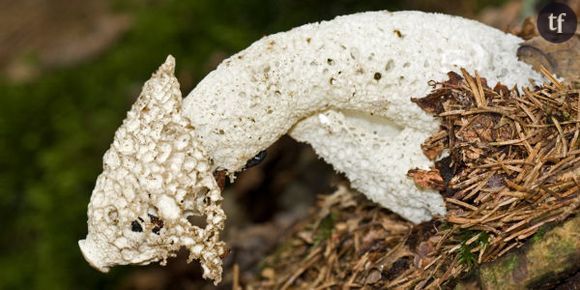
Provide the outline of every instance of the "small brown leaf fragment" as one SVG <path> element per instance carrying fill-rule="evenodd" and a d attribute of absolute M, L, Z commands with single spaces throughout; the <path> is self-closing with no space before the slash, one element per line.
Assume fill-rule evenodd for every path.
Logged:
<path fill-rule="evenodd" d="M 424 143 L 421 147 L 425 156 L 430 160 L 434 160 L 441 155 L 445 148 L 445 146 L 443 142 L 439 142 L 432 144 L 427 144 L 432 146 L 428 146 Z"/>
<path fill-rule="evenodd" d="M 448 96 L 448 91 L 443 91 L 438 90 L 422 98 L 411 98 L 411 101 L 415 103 L 422 109 L 426 112 L 434 114 L 438 114 L 444 111 L 442 103 Z"/>
<path fill-rule="evenodd" d="M 426 112 L 434 114 L 438 114 L 444 112 L 444 108 L 443 103 L 447 100 L 452 97 L 452 89 L 456 87 L 460 86 L 463 80 L 462 76 L 454 72 L 449 72 L 448 74 L 449 80 L 442 83 L 432 83 L 433 91 L 425 97 L 419 98 L 411 98 L 411 101 L 415 103 L 422 109 Z"/>
<path fill-rule="evenodd" d="M 467 163 L 468 162 L 473 160 L 477 160 L 482 156 L 484 152 L 482 149 L 474 147 L 467 147 L 463 152 L 463 161 Z"/>
<path fill-rule="evenodd" d="M 219 171 L 215 171 L 213 174 L 216 181 L 221 191 L 223 191 L 225 187 L 226 177 L 226 172 L 225 170 L 221 170 Z"/>
<path fill-rule="evenodd" d="M 429 137 L 421 146 L 423 152 L 426 157 L 430 160 L 434 160 L 440 156 L 445 148 L 447 141 L 448 143 L 447 136 L 447 132 L 442 130 L 434 135 Z"/>
<path fill-rule="evenodd" d="M 440 191 L 445 190 L 445 183 L 439 172 L 440 171 L 436 169 L 430 170 L 414 169 L 408 170 L 407 176 L 411 177 L 414 181 L 418 187 L 425 189 L 432 189 Z"/>
<path fill-rule="evenodd" d="M 459 140 L 467 142 L 490 142 L 494 140 L 493 135 L 494 130 L 496 121 L 494 120 L 495 118 L 490 114 L 483 115 L 483 114 L 475 117 L 470 120 L 467 126 L 466 126 L 457 132 L 456 136 Z"/>
<path fill-rule="evenodd" d="M 504 96 L 508 96 L 510 93 L 510 91 L 507 86 L 504 85 L 499 82 L 498 82 L 493 89 L 493 91 L 500 95 Z"/>
<path fill-rule="evenodd" d="M 456 86 L 461 84 L 463 80 L 463 77 L 457 73 L 452 71 L 451 71 L 447 73 L 449 80 L 446 82 L 447 84 Z"/>

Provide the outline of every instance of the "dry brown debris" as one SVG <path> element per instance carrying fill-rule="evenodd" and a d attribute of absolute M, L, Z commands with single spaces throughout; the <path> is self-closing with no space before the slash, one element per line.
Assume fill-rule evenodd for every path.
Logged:
<path fill-rule="evenodd" d="M 511 249 L 521 247 L 524 241 L 536 233 L 543 225 L 553 222 L 560 222 L 579 210 L 580 174 L 580 104 L 579 91 L 557 81 L 548 72 L 543 71 L 550 83 L 523 89 L 523 93 L 498 84 L 492 89 L 476 73 L 474 77 L 463 70 L 463 76 L 450 73 L 450 81 L 434 84 L 434 92 L 424 98 L 415 101 L 427 111 L 436 114 L 442 123 L 442 130 L 423 144 L 427 156 L 433 156 L 433 148 L 448 148 L 451 156 L 437 163 L 440 171 L 447 173 L 447 191 L 445 195 L 448 215 L 441 221 L 445 223 L 436 236 L 444 237 L 432 255 L 441 261 L 426 269 L 429 285 L 436 286 L 468 269 L 471 265 L 491 261 L 503 255 Z M 437 270 L 438 265 L 447 265 L 447 271 Z"/>
<path fill-rule="evenodd" d="M 252 283 L 246 289 L 337 289 L 353 287 L 360 288 L 364 285 L 375 287 L 385 286 L 388 281 L 384 279 L 385 275 L 394 277 L 412 271 L 409 266 L 413 261 L 413 255 L 401 242 L 410 234 L 412 224 L 401 219 L 397 215 L 379 207 L 369 201 L 362 194 L 355 194 L 342 185 L 334 194 L 322 197 L 318 202 L 317 211 L 311 218 L 298 225 L 294 234 L 276 253 L 265 260 L 260 280 Z"/>
<path fill-rule="evenodd" d="M 450 72 L 448 82 L 433 83 L 433 93 L 423 98 L 413 100 L 424 110 L 437 116 L 442 122 L 441 130 L 423 144 L 424 153 L 434 161 L 446 148 L 451 155 L 436 162 L 437 171 L 412 171 L 408 174 L 421 186 L 439 189 L 445 197 L 448 215 L 432 222 L 414 226 L 343 188 L 333 195 L 322 198 L 312 219 L 298 226 L 299 230 L 282 249 L 267 260 L 261 280 L 251 284 L 247 289 L 374 289 L 381 288 L 414 289 L 438 288 L 461 276 L 476 265 L 494 260 L 512 249 L 520 247 L 546 224 L 559 222 L 580 211 L 580 91 L 556 80 L 548 72 L 543 71 L 550 82 L 518 91 L 499 84 L 492 88 L 476 73 L 474 77 L 463 70 L 463 76 Z"/>
<path fill-rule="evenodd" d="M 412 178 L 417 186 L 420 188 L 427 188 L 439 190 L 445 190 L 445 183 L 438 169 L 430 170 L 414 169 L 408 170 L 407 176 Z"/>

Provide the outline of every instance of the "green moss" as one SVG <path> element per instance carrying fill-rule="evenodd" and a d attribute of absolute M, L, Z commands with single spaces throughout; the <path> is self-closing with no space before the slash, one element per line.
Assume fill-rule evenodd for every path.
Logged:
<path fill-rule="evenodd" d="M 546 228 L 545 226 L 541 226 L 538 230 L 532 237 L 531 239 L 534 243 L 540 241 L 544 236 L 546 232 Z"/>
<path fill-rule="evenodd" d="M 497 289 L 500 287 L 504 287 L 507 289 L 512 289 L 511 283 L 513 275 L 513 271 L 517 268 L 519 264 L 518 259 L 515 254 L 510 254 L 503 259 L 498 264 L 494 263 L 486 265 L 480 269 L 480 275 L 482 283 L 485 285 L 484 289 Z"/>
<path fill-rule="evenodd" d="M 511 255 L 511 257 L 505 260 L 505 267 L 504 267 L 510 274 L 518 265 L 518 261 L 516 256 L 515 255 Z"/>
<path fill-rule="evenodd" d="M 313 240 L 314 240 L 314 245 L 317 245 L 322 242 L 327 240 L 331 235 L 334 229 L 335 222 L 337 218 L 337 214 L 333 212 L 331 212 L 322 219 L 318 226 L 318 228 L 315 233 Z"/>
<path fill-rule="evenodd" d="M 541 244 L 540 248 L 537 249 L 537 251 L 541 252 L 546 259 L 547 259 L 549 263 L 554 264 L 560 264 L 562 259 L 567 255 L 573 254 L 573 253 L 577 252 L 577 242 L 573 240 L 567 239 L 563 239 L 560 238 L 556 239 L 550 239 L 551 243 Z"/>
<path fill-rule="evenodd" d="M 458 233 L 459 238 L 461 241 L 461 245 L 459 249 L 459 262 L 471 269 L 475 265 L 477 260 L 475 254 L 471 251 L 478 246 L 482 248 L 487 246 L 489 243 L 489 233 L 481 231 L 463 230 Z M 468 245 L 467 242 L 476 236 L 477 234 L 477 238 L 475 241 Z"/>
<path fill-rule="evenodd" d="M 464 242 L 465 243 L 462 243 L 459 249 L 459 262 L 464 265 L 471 269 L 474 265 L 476 263 L 476 259 L 475 255 L 471 252 L 471 247 Z"/>

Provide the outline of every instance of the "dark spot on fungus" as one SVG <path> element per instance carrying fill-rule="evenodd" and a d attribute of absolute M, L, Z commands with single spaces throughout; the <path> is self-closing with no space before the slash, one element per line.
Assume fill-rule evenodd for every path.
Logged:
<path fill-rule="evenodd" d="M 223 135 L 225 133 L 223 129 L 220 129 L 218 132 L 218 134 Z"/>
<path fill-rule="evenodd" d="M 385 66 L 385 71 L 387 72 L 391 70 L 394 66 L 394 61 L 391 59 L 390 59 Z"/>
<path fill-rule="evenodd" d="M 330 58 L 327 59 L 327 64 L 329 65 L 333 65 L 334 64 L 334 60 Z"/>
<path fill-rule="evenodd" d="M 265 48 L 269 51 L 273 50 L 276 43 L 274 42 L 276 41 L 271 40 L 270 42 L 269 40 L 267 47 Z"/>
<path fill-rule="evenodd" d="M 220 189 L 220 191 L 223 191 L 225 187 L 227 171 L 223 170 L 218 170 L 214 172 L 213 175 Z M 183 199 L 181 202 L 183 203 Z"/>
<path fill-rule="evenodd" d="M 377 72 L 376 72 L 373 77 L 374 79 L 378 81 L 379 80 L 380 80 L 382 76 L 381 73 Z"/>
<path fill-rule="evenodd" d="M 231 249 L 227 248 L 226 248 L 224 252 L 223 252 L 221 256 L 220 254 L 220 259 L 223 259 L 228 256 L 231 251 Z"/>
<path fill-rule="evenodd" d="M 405 36 L 402 34 L 400 30 L 396 29 L 394 30 L 393 31 L 397 37 L 402 38 Z"/>
<path fill-rule="evenodd" d="M 152 224 L 153 222 L 154 226 L 154 229 L 153 227 L 152 232 L 159 235 L 160 230 L 163 228 L 164 224 L 164 223 L 162 220 L 155 216 L 151 214 L 148 214 L 149 217 Z"/>
<path fill-rule="evenodd" d="M 142 232 L 143 230 L 143 229 L 140 223 L 136 220 L 135 220 L 131 222 L 131 231 L 136 232 Z"/>
<path fill-rule="evenodd" d="M 187 216 L 187 218 L 188 222 L 193 226 L 200 227 L 198 228 L 204 229 L 207 225 L 207 220 L 203 216 L 195 215 L 191 215 Z"/>
<path fill-rule="evenodd" d="M 329 84 L 332 85 L 334 84 L 335 80 L 335 79 L 331 77 L 329 80 Z"/>
<path fill-rule="evenodd" d="M 247 161 L 246 166 L 245 164 L 244 169 L 247 169 L 255 166 L 262 162 L 265 158 L 266 158 L 267 154 L 266 150 L 262 150 L 264 151 L 261 151 L 253 157 Z"/>
<path fill-rule="evenodd" d="M 204 186 L 205 187 L 203 187 L 199 189 L 197 195 L 198 193 L 198 196 L 205 196 L 204 199 L 204 201 L 207 205 L 209 205 L 208 201 L 206 202 L 205 198 L 206 198 L 208 197 L 204 195 L 206 195 L 209 191 L 209 188 L 208 188 Z"/>
<path fill-rule="evenodd" d="M 117 224 L 119 221 L 118 216 L 118 212 L 116 208 L 112 206 L 106 210 L 106 215 L 108 219 L 108 222 L 110 222 L 113 224 Z"/>
<path fill-rule="evenodd" d="M 311 43 L 311 39 L 309 36 L 307 39 L 306 37 L 306 42 L 309 43 Z"/>

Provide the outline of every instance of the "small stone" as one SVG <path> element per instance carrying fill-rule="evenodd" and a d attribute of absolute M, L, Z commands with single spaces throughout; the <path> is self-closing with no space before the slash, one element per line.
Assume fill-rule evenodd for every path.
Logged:
<path fill-rule="evenodd" d="M 382 277 L 382 275 L 380 271 L 376 269 L 372 269 L 365 279 L 365 283 L 368 284 L 374 284 L 378 282 Z"/>

